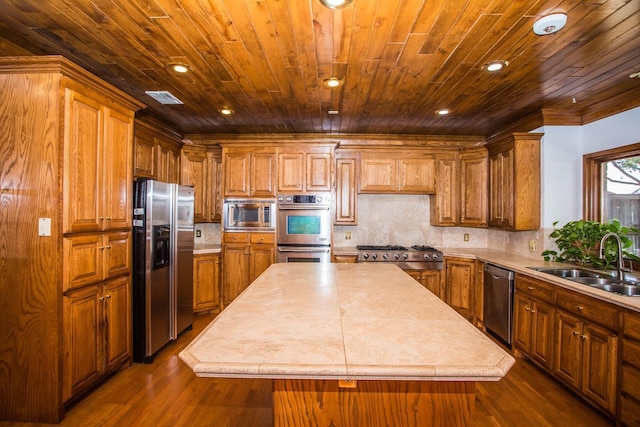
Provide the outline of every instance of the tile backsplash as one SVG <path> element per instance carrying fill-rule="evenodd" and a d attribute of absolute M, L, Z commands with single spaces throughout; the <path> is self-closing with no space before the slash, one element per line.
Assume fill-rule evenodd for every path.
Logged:
<path fill-rule="evenodd" d="M 516 232 L 464 227 L 438 227 L 430 225 L 430 196 L 422 195 L 390 195 L 359 194 L 358 199 L 358 226 L 334 226 L 334 247 L 353 247 L 360 244 L 378 245 L 387 244 L 397 244 L 407 246 L 418 244 L 425 244 L 440 248 L 452 247 L 491 248 L 508 251 L 522 256 L 536 258 L 549 244 L 542 236 L 548 236 L 551 230 Z M 535 250 L 530 252 L 529 242 L 534 240 Z M 345 238 L 350 233 L 350 240 Z M 464 240 L 466 234 L 469 240 Z"/>

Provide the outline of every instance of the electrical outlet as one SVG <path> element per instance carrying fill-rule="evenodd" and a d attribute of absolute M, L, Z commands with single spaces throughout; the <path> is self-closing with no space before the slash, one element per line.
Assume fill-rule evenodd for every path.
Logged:
<path fill-rule="evenodd" d="M 344 237 L 345 235 L 345 240 L 351 240 L 351 233 L 350 231 L 346 231 Z"/>
<path fill-rule="evenodd" d="M 531 239 L 530 241 L 529 239 L 529 250 L 530 252 L 534 252 L 536 249 L 536 241 L 535 239 Z"/>
<path fill-rule="evenodd" d="M 466 232 L 463 236 L 464 241 L 469 241 L 469 234 L 467 233 Z"/>
<path fill-rule="evenodd" d="M 196 230 L 196 234 L 195 232 L 196 238 L 200 238 L 201 236 L 201 230 Z"/>

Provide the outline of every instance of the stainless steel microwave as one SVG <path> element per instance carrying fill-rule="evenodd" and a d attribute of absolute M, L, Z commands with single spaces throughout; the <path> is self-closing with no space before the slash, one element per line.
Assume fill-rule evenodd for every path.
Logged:
<path fill-rule="evenodd" d="M 223 206 L 223 223 L 224 231 L 275 231 L 276 218 L 276 206 L 275 199 L 225 199 Z"/>

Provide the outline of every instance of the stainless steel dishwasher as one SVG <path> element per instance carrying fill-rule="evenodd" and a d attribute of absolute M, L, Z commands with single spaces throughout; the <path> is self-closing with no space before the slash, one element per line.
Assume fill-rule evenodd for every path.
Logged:
<path fill-rule="evenodd" d="M 487 331 L 502 341 L 510 348 L 512 343 L 513 307 L 514 279 L 514 272 L 491 264 L 486 264 L 484 271 L 484 324 Z"/>

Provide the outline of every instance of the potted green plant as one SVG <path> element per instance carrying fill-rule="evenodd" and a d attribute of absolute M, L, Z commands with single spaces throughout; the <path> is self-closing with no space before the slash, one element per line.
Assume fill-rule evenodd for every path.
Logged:
<path fill-rule="evenodd" d="M 600 259 L 600 243 L 603 236 L 607 233 L 612 232 L 619 236 L 623 244 L 623 256 L 629 259 L 640 260 L 637 256 L 625 250 L 631 247 L 633 241 L 627 236 L 632 233 L 640 233 L 638 229 L 631 227 L 624 227 L 615 219 L 607 223 L 583 220 L 571 221 L 560 228 L 556 228 L 557 222 L 552 223 L 555 229 L 549 236 L 555 240 L 558 250 L 545 250 L 541 254 L 546 261 L 565 262 L 574 263 L 583 267 L 590 267 L 602 270 L 616 269 L 618 248 L 612 238 L 605 241 L 604 258 Z"/>

